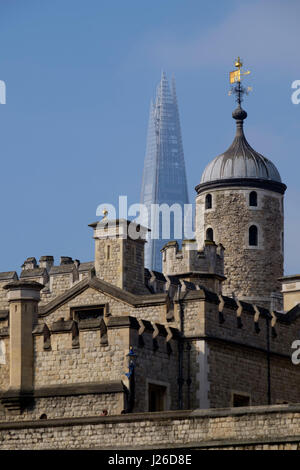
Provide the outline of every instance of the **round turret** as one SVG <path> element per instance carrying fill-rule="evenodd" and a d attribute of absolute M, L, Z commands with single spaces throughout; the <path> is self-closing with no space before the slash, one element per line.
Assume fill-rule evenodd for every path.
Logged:
<path fill-rule="evenodd" d="M 236 121 L 236 135 L 230 147 L 223 153 L 211 161 L 205 168 L 200 183 L 196 188 L 198 195 L 196 199 L 196 226 L 198 246 L 202 246 L 205 239 L 213 239 L 216 243 L 220 243 L 225 247 L 224 270 L 227 278 L 223 285 L 223 294 L 232 296 L 268 307 L 280 307 L 280 284 L 278 280 L 283 274 L 283 198 L 286 187 L 281 181 L 280 174 L 272 162 L 253 149 L 247 141 L 243 129 L 243 122 L 248 115 L 241 107 L 239 102 L 238 108 L 231 114 Z"/>

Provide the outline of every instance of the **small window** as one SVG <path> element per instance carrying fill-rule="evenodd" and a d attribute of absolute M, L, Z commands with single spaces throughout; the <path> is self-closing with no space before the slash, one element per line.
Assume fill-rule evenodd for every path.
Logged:
<path fill-rule="evenodd" d="M 254 225 L 252 225 L 249 229 L 249 246 L 257 246 L 258 244 L 258 230 L 256 226 Z"/>
<path fill-rule="evenodd" d="M 79 322 L 87 320 L 94 320 L 102 318 L 104 315 L 104 306 L 91 306 L 87 307 L 72 307 L 71 310 L 71 318 L 73 317 L 74 320 Z"/>
<path fill-rule="evenodd" d="M 246 395 L 243 395 L 234 393 L 233 396 L 233 407 L 237 407 L 250 406 L 250 396 Z"/>
<path fill-rule="evenodd" d="M 111 253 L 111 249 L 110 245 L 107 245 L 107 254 L 106 252 L 107 256 L 107 260 L 110 260 Z"/>
<path fill-rule="evenodd" d="M 149 411 L 152 412 L 158 411 L 162 411 L 165 409 L 166 387 L 154 384 L 149 384 L 149 390 L 148 388 L 149 396 L 148 394 L 149 402 Z"/>
<path fill-rule="evenodd" d="M 207 194 L 205 200 L 205 209 L 211 209 L 212 207 L 212 196 L 211 194 Z"/>
<path fill-rule="evenodd" d="M 215 240 L 214 239 L 213 230 L 212 228 L 208 228 L 206 231 L 206 240 L 211 241 Z"/>
<path fill-rule="evenodd" d="M 252 191 L 249 196 L 249 205 L 255 207 L 257 207 L 257 193 L 254 191 Z"/>

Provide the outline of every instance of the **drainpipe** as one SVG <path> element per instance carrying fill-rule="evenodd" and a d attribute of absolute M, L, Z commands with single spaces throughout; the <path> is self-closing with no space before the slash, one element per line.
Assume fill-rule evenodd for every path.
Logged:
<path fill-rule="evenodd" d="M 181 333 L 178 344 L 178 381 L 177 379 L 178 385 L 178 405 L 180 410 L 183 409 L 183 386 L 184 382 L 183 375 L 183 353 L 184 345 L 183 341 L 184 331 L 184 312 L 182 302 L 180 297 L 181 291 L 181 287 L 179 284 L 178 289 L 178 299 L 180 311 L 180 333 Z"/>
<path fill-rule="evenodd" d="M 187 384 L 188 391 L 187 404 L 188 409 L 191 409 L 191 402 L 190 398 L 191 384 L 192 383 L 191 376 L 191 356 L 191 346 L 190 342 L 187 342 Z"/>
<path fill-rule="evenodd" d="M 266 317 L 266 321 L 267 349 L 267 377 L 268 397 L 268 405 L 271 405 L 271 373 L 270 354 L 270 324 L 269 319 L 270 318 Z"/>

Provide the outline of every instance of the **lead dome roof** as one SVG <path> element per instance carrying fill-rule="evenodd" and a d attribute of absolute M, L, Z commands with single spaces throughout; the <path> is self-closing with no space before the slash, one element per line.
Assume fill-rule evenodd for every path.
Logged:
<path fill-rule="evenodd" d="M 247 141 L 243 129 L 243 120 L 247 117 L 247 113 L 239 106 L 232 114 L 233 118 L 236 119 L 237 128 L 235 137 L 231 145 L 226 151 L 215 158 L 207 165 L 202 175 L 200 185 L 219 180 L 225 180 L 239 178 L 256 179 L 272 181 L 281 183 L 281 177 L 275 165 L 268 159 L 253 149 Z"/>

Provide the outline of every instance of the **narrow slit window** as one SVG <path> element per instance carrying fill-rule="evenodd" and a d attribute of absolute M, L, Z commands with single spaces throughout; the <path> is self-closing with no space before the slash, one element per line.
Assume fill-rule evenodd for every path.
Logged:
<path fill-rule="evenodd" d="M 256 226 L 254 225 L 252 225 L 249 229 L 249 246 L 258 246 L 258 230 Z"/>
<path fill-rule="evenodd" d="M 212 228 L 208 228 L 206 231 L 206 240 L 211 241 L 215 240 L 214 239 L 213 229 Z"/>
<path fill-rule="evenodd" d="M 252 191 L 249 196 L 249 205 L 253 207 L 257 207 L 257 193 L 254 191 Z"/>
<path fill-rule="evenodd" d="M 205 200 L 205 209 L 211 209 L 212 207 L 212 196 L 211 194 L 207 194 Z"/>

